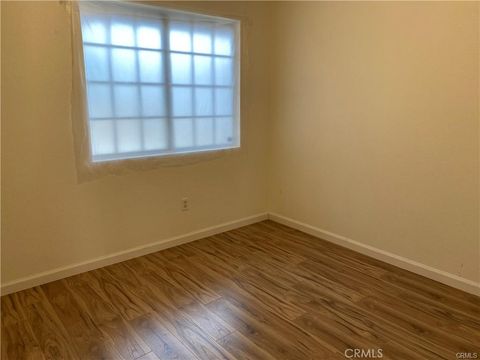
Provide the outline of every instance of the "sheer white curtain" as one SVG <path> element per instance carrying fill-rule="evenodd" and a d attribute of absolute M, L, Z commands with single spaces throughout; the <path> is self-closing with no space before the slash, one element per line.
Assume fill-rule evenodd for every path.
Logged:
<path fill-rule="evenodd" d="M 169 10 L 153 6 L 136 5 L 114 2 L 79 2 L 87 98 L 91 154 L 92 161 L 100 161 L 230 148 L 239 146 L 239 40 L 238 21 Z"/>

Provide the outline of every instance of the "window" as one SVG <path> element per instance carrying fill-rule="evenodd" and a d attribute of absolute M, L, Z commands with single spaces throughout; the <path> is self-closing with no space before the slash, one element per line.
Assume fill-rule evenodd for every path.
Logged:
<path fill-rule="evenodd" d="M 91 151 L 93 161 L 101 161 L 239 147 L 239 23 L 235 20 L 169 10 L 153 6 L 106 2 L 80 2 L 80 7 Z"/>

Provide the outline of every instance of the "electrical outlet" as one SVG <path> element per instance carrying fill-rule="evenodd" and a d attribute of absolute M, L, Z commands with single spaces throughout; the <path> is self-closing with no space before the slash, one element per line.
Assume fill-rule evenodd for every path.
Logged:
<path fill-rule="evenodd" d="M 190 209 L 190 205 L 189 200 L 188 198 L 182 198 L 182 203 L 181 210 L 184 211 L 188 211 Z"/>

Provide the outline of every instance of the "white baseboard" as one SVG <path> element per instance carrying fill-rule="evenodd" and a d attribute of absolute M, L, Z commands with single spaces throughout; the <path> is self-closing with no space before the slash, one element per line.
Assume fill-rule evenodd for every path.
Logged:
<path fill-rule="evenodd" d="M 86 261 L 54 269 L 6 283 L 1 285 L 1 294 L 4 295 L 22 290 L 109 265 L 186 243 L 268 219 L 277 222 L 363 254 L 426 277 L 470 293 L 480 296 L 480 284 L 475 282 L 412 260 L 356 241 L 334 233 L 320 229 L 293 219 L 274 213 L 262 213 L 259 214 L 210 227 L 178 236 L 166 239 Z"/>
<path fill-rule="evenodd" d="M 67 277 L 113 264 L 168 248 L 186 243 L 251 224 L 268 219 L 268 212 L 259 214 L 243 218 L 174 237 L 122 251 L 112 254 L 95 258 L 90 260 L 54 269 L 6 283 L 1 285 L 1 294 L 4 295 L 22 290 Z"/>
<path fill-rule="evenodd" d="M 334 233 L 327 231 L 318 228 L 287 217 L 273 213 L 269 213 L 269 219 L 309 234 L 363 254 L 379 260 L 404 269 L 467 292 L 475 295 L 480 296 L 480 283 L 475 282 L 444 271 L 429 266 L 415 261 L 356 241 Z"/>

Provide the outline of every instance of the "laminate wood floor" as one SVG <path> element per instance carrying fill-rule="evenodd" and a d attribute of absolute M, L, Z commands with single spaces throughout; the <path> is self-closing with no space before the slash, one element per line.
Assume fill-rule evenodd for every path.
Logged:
<path fill-rule="evenodd" d="M 355 354 L 354 349 L 366 358 L 401 359 L 456 359 L 459 353 L 480 354 L 480 298 L 364 256 L 270 221 L 266 221 L 204 239 L 2 297 L 2 359 L 299 359 L 344 359 Z"/>

